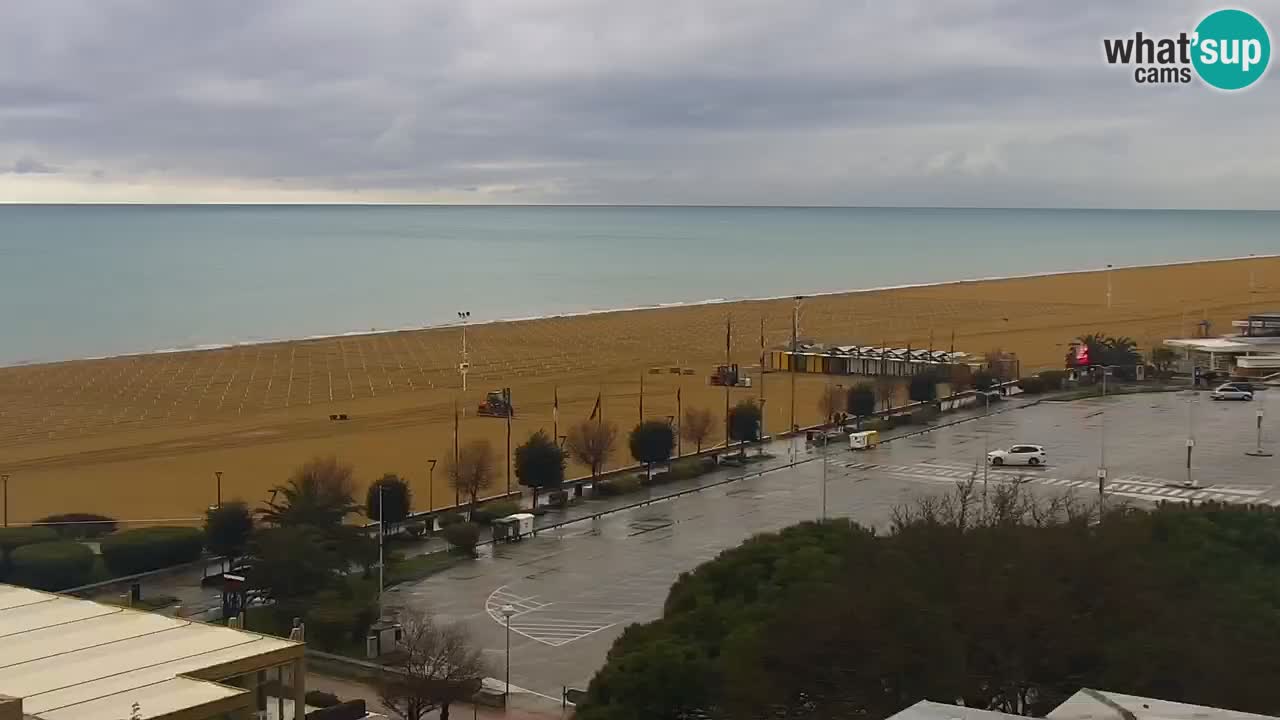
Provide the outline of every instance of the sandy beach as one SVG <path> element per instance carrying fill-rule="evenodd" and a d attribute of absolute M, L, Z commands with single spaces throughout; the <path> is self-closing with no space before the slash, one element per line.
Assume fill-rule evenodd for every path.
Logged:
<path fill-rule="evenodd" d="M 223 496 L 258 504 L 293 468 L 313 455 L 333 454 L 353 464 L 361 484 L 393 471 L 411 480 L 417 510 L 453 504 L 443 465 L 452 452 L 454 405 L 461 407 L 460 438 L 488 437 L 501 454 L 507 441 L 505 421 L 475 416 L 475 407 L 488 390 L 511 386 L 518 414 L 512 425 L 513 446 L 538 429 L 552 430 L 552 398 L 560 394 L 560 430 L 588 416 L 598 393 L 603 393 L 605 418 L 619 425 L 621 442 L 611 465 L 626 464 L 625 432 L 638 421 L 642 377 L 645 417 L 675 416 L 677 388 L 686 407 L 707 407 L 722 416 L 725 390 L 707 384 L 713 366 L 724 361 L 726 319 L 733 318 L 732 360 L 752 369 L 754 388 L 731 390 L 731 400 L 765 397 L 767 432 L 787 426 L 792 402 L 788 375 L 757 375 L 761 344 L 779 347 L 790 340 L 792 301 L 782 299 L 682 306 L 475 325 L 466 329 L 471 368 L 465 394 L 457 374 L 461 328 L 441 328 L 0 368 L 0 472 L 9 474 L 9 523 L 28 522 L 55 512 L 96 512 L 127 520 L 196 518 L 215 498 L 215 470 L 223 473 Z M 1112 307 L 1107 308 L 1107 272 L 1086 272 L 823 295 L 803 302 L 800 337 L 831 343 L 950 348 L 979 355 L 997 348 L 1017 354 L 1024 370 L 1059 367 L 1070 339 L 1094 331 L 1134 337 L 1145 352 L 1165 338 L 1190 335 L 1199 321 L 1209 320 L 1215 334 L 1230 332 L 1230 321 L 1253 311 L 1280 308 L 1280 257 L 1112 270 Z M 809 375 L 798 380 L 795 402 L 797 423 L 817 421 L 817 398 L 828 380 Z M 692 368 L 695 375 L 672 375 L 670 367 Z M 440 460 L 431 484 L 429 460 Z M 502 476 L 491 490 L 506 490 Z"/>

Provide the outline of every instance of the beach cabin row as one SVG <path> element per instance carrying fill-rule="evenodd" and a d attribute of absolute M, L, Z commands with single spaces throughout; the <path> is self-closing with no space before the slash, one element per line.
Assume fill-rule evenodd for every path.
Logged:
<path fill-rule="evenodd" d="M 807 348 L 794 352 L 786 350 L 776 350 L 769 353 L 766 359 L 768 370 L 778 372 L 792 372 L 834 375 L 888 376 L 906 377 L 930 370 L 944 372 L 952 366 L 963 363 L 963 353 L 904 348 L 886 348 L 863 346 L 839 346 L 828 348 Z"/>

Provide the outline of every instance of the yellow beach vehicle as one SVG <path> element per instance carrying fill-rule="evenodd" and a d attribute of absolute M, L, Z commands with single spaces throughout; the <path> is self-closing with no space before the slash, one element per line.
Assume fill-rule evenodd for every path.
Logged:
<path fill-rule="evenodd" d="M 879 442 L 879 435 L 878 431 L 862 431 L 849 434 L 849 442 L 851 450 L 865 450 L 875 448 Z"/>

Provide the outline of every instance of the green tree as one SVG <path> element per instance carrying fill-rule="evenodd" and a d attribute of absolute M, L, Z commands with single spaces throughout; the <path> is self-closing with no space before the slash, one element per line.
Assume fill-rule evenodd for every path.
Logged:
<path fill-rule="evenodd" d="M 229 565 L 234 567 L 236 559 L 244 554 L 254 529 L 253 515 L 244 501 L 236 500 L 218 506 L 209 508 L 206 512 L 204 525 L 205 545 L 209 552 L 224 557 Z"/>
<path fill-rule="evenodd" d="M 334 541 L 315 527 L 304 525 L 261 528 L 253 536 L 249 545 L 247 585 L 256 600 L 273 602 L 275 614 L 282 620 L 303 616 L 311 598 L 322 591 L 334 586 L 349 566 L 346 554 L 339 552 Z"/>
<path fill-rule="evenodd" d="M 862 419 L 875 414 L 876 398 L 875 388 L 871 383 L 860 383 L 849 389 L 847 397 L 847 411 L 856 418 L 858 428 L 860 428 Z"/>
<path fill-rule="evenodd" d="M 652 467 L 654 463 L 666 461 L 670 458 L 674 445 L 674 433 L 672 427 L 667 422 L 659 420 L 648 420 L 636 425 L 629 435 L 629 446 L 632 457 L 637 461 L 645 464 L 648 479 L 652 479 Z"/>
<path fill-rule="evenodd" d="M 753 400 L 742 400 L 730 409 L 728 419 L 730 439 L 743 445 L 743 450 L 745 454 L 745 444 L 749 442 L 757 442 L 760 438 L 760 428 L 762 415 L 760 406 Z"/>
<path fill-rule="evenodd" d="M 630 627 L 617 639 L 576 712 L 581 720 L 630 720 L 648 717 L 796 718 L 887 717 L 923 698 L 940 698 L 974 708 L 1041 717 L 1080 687 L 1121 687 L 1134 694 L 1261 713 L 1280 705 L 1280 688 L 1273 683 L 1280 661 L 1270 649 L 1280 640 L 1280 513 L 1271 508 L 1163 505 L 1151 511 L 1116 507 L 1102 518 L 1069 497 L 1038 501 L 1013 484 L 985 494 L 969 481 L 945 497 L 931 496 L 895 512 L 888 531 L 877 533 L 842 520 L 804 524 L 752 538 L 678 579 L 669 592 L 660 620 Z M 1239 666 L 1222 658 L 1257 657 L 1259 665 Z"/>
<path fill-rule="evenodd" d="M 999 382 L 999 378 L 987 370 L 978 370 L 973 374 L 972 381 L 973 387 L 979 391 L 987 391 L 993 388 Z"/>
<path fill-rule="evenodd" d="M 911 401 L 919 403 L 934 402 L 937 398 L 937 377 L 931 372 L 923 372 L 912 376 L 909 383 L 908 394 Z"/>
<path fill-rule="evenodd" d="M 531 488 L 533 492 L 533 507 L 537 508 L 538 494 L 541 489 L 555 489 L 561 486 L 565 478 L 566 454 L 543 430 L 539 430 L 529 437 L 527 441 L 516 448 L 514 461 L 516 475 L 520 484 Z"/>
<path fill-rule="evenodd" d="M 272 488 L 272 497 L 259 514 L 266 523 L 279 526 L 307 526 L 322 528 L 340 526 L 346 517 L 361 510 L 354 500 L 353 470 L 351 466 L 340 462 L 334 457 L 312 459 L 300 467 L 285 484 Z"/>
<path fill-rule="evenodd" d="M 396 474 L 387 473 L 368 487 L 366 494 L 365 514 L 372 520 L 384 522 L 394 528 L 410 515 L 412 504 L 412 492 L 407 482 Z"/>

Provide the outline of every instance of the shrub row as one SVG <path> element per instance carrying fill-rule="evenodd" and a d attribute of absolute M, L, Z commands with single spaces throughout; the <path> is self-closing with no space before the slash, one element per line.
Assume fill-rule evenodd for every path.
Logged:
<path fill-rule="evenodd" d="M 42 590 L 63 590 L 86 584 L 92 576 L 95 559 L 94 554 L 90 548 L 78 542 L 56 540 L 24 545 L 16 548 L 9 554 L 10 580 L 14 583 Z"/>
<path fill-rule="evenodd" d="M 337 651 L 349 644 L 358 644 L 363 641 L 371 624 L 378 618 L 376 604 L 363 597 L 343 597 L 333 592 L 326 592 L 316 596 L 306 614 L 307 640 L 324 651 Z"/>
<path fill-rule="evenodd" d="M 596 494 L 602 497 L 611 497 L 637 491 L 643 486 L 640 478 L 628 473 L 605 479 L 596 481 L 594 485 Z"/>
<path fill-rule="evenodd" d="M 49 516 L 41 519 L 34 524 L 38 526 L 48 526 L 61 537 L 69 539 L 96 539 L 110 534 L 116 531 L 117 523 L 115 519 L 106 516 L 90 513 L 63 513 Z"/>
<path fill-rule="evenodd" d="M 506 500 L 499 500 L 487 503 L 475 509 L 471 515 L 472 522 L 485 525 L 490 524 L 493 520 L 511 515 L 521 511 L 518 502 Z"/>
<path fill-rule="evenodd" d="M 443 529 L 444 538 L 452 548 L 473 552 L 479 541 L 480 533 L 480 526 L 472 522 L 453 523 Z"/>
<path fill-rule="evenodd" d="M 697 478 L 715 468 L 714 462 L 710 458 L 698 457 L 690 457 L 677 460 L 671 463 L 668 470 L 656 473 L 648 482 L 649 486 Z"/>
<path fill-rule="evenodd" d="M 119 532 L 108 536 L 101 544 L 101 551 L 107 568 L 115 575 L 122 576 L 135 574 L 196 560 L 200 557 L 203 549 L 203 532 L 197 528 L 179 527 L 150 527 Z"/>

